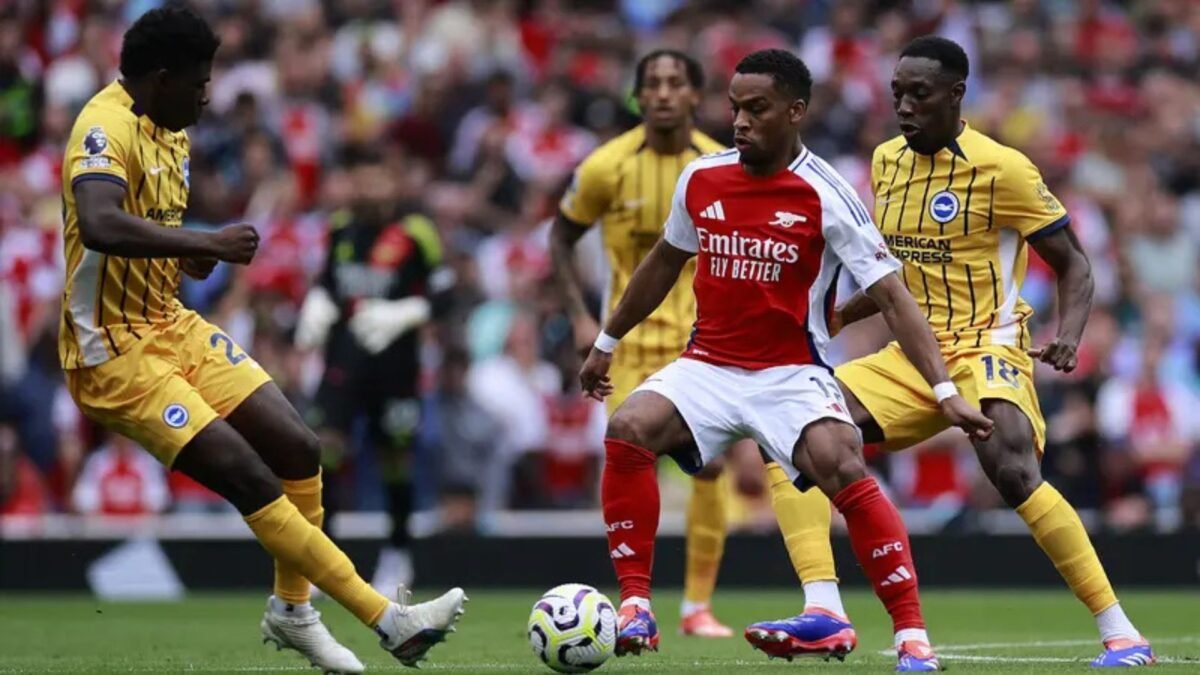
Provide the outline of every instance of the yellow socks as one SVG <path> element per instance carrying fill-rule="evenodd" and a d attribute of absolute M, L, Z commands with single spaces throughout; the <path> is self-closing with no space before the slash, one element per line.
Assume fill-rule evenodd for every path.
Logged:
<path fill-rule="evenodd" d="M 1095 615 L 1117 603 L 1117 598 L 1086 532 L 1076 512 L 1057 490 L 1047 482 L 1043 482 L 1016 511 L 1027 524 L 1036 541 L 1049 557 L 1077 597 Z"/>
<path fill-rule="evenodd" d="M 277 560 L 314 584 L 348 610 L 369 627 L 375 626 L 389 605 L 389 600 L 370 587 L 356 572 L 349 558 L 329 540 L 321 530 L 308 522 L 286 495 L 279 498 L 244 519 L 265 549 Z"/>
<path fill-rule="evenodd" d="M 837 581 L 836 572 L 830 539 L 831 506 L 828 498 L 818 489 L 814 488 L 801 492 L 792 484 L 783 468 L 771 461 L 766 468 L 772 503 L 789 556 L 798 577 L 805 584 L 818 581 Z"/>
<path fill-rule="evenodd" d="M 321 500 L 322 482 L 321 473 L 309 478 L 295 481 L 287 480 L 281 481 L 284 494 L 308 522 L 319 529 L 323 526 L 324 512 Z M 303 604 L 309 602 L 311 585 L 309 581 L 294 568 L 275 559 L 275 572 L 274 595 L 283 602 L 293 604 Z"/>
<path fill-rule="evenodd" d="M 686 515 L 686 570 L 684 594 L 684 602 L 696 605 L 709 603 L 713 594 L 727 534 L 726 496 L 723 481 L 719 479 L 707 480 L 696 478 L 692 480 L 693 488 Z"/>

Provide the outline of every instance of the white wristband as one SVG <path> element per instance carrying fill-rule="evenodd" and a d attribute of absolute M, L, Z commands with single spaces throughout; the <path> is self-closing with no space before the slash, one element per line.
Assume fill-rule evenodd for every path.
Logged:
<path fill-rule="evenodd" d="M 933 389 L 937 402 L 940 403 L 949 398 L 958 395 L 958 390 L 954 383 L 949 381 L 936 384 Z"/>
<path fill-rule="evenodd" d="M 597 350 L 611 354 L 615 349 L 619 342 L 619 339 L 612 337 L 605 332 L 601 331 L 594 342 L 594 346 Z"/>

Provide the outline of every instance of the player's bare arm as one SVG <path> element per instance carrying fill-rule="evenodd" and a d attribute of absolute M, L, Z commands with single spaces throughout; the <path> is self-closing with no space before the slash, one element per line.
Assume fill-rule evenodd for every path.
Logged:
<path fill-rule="evenodd" d="M 231 226 L 216 232 L 202 232 L 178 228 L 165 227 L 130 214 L 122 208 L 126 189 L 110 181 L 86 180 L 77 182 L 73 187 L 79 218 L 79 229 L 84 246 L 99 253 L 131 258 L 212 258 L 245 265 L 253 259 L 259 242 L 259 236 L 252 226 L 243 224 Z"/>
<path fill-rule="evenodd" d="M 878 308 L 905 353 L 931 387 L 950 380 L 939 346 L 927 321 L 898 275 L 891 273 L 866 289 L 866 293 Z M 940 400 L 941 411 L 953 425 L 961 428 L 973 438 L 982 440 L 990 436 L 994 423 L 968 402 L 960 395 L 956 394 Z"/>
<path fill-rule="evenodd" d="M 1059 324 L 1056 338 L 1045 346 L 1029 350 L 1030 356 L 1049 364 L 1059 371 L 1070 372 L 1077 366 L 1077 349 L 1090 312 L 1094 290 L 1094 281 L 1090 263 L 1077 238 L 1069 226 L 1046 236 L 1030 240 L 1031 245 L 1053 270 L 1057 277 L 1057 301 L 1059 316 Z"/>
<path fill-rule="evenodd" d="M 572 325 L 577 349 L 581 354 L 587 354 L 599 333 L 599 325 L 586 306 L 582 285 L 574 259 L 574 250 L 577 243 L 587 232 L 587 226 L 574 222 L 559 212 L 551 227 L 550 238 L 550 250 L 554 273 Z"/>
<path fill-rule="evenodd" d="M 829 325 L 831 336 L 835 336 L 846 326 L 873 316 L 880 311 L 879 307 L 870 296 L 862 291 L 858 291 L 845 303 L 836 309 Z"/>
<path fill-rule="evenodd" d="M 687 263 L 695 254 L 678 248 L 660 238 L 656 245 L 636 269 L 620 302 L 606 323 L 604 334 L 618 340 L 648 317 L 662 302 L 675 284 Z M 581 369 L 580 380 L 583 389 L 588 396 L 601 400 L 612 391 L 607 374 L 613 357 L 610 352 L 593 347 Z"/>

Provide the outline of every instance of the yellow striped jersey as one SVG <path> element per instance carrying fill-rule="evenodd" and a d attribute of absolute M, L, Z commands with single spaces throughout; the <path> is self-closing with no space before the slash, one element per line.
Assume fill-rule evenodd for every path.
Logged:
<path fill-rule="evenodd" d="M 953 145 L 929 156 L 914 152 L 901 135 L 876 147 L 872 162 L 872 181 L 875 197 L 875 214 L 879 229 L 893 255 L 903 262 L 903 278 L 944 348 L 964 348 L 999 344 L 1026 348 L 1030 343 L 1026 325 L 1033 309 L 1019 297 L 1028 262 L 1028 242 L 1068 226 L 1069 218 L 1060 202 L 1048 190 L 1034 164 L 1021 153 L 966 126 Z"/>
<path fill-rule="evenodd" d="M 724 149 L 722 145 L 699 131 L 692 131 L 690 147 L 675 155 L 659 155 L 647 146 L 644 126 L 640 125 L 597 148 L 576 170 L 572 184 L 559 205 L 563 215 L 575 223 L 586 226 L 599 222 L 610 269 L 604 300 L 605 313 L 614 310 L 638 265 L 659 239 L 671 208 L 674 188 L 685 166 L 697 157 Z M 658 368 L 677 357 L 686 346 L 696 314 L 692 285 L 695 269 L 695 260 L 689 262 L 677 283 L 657 310 L 624 337 L 615 357 L 618 364 L 631 368 Z"/>
<path fill-rule="evenodd" d="M 114 81 L 88 101 L 75 121 L 65 153 L 62 171 L 62 187 L 66 273 L 58 351 L 62 366 L 67 369 L 95 366 L 123 353 L 156 323 L 174 320 L 181 306 L 176 297 L 181 275 L 178 259 L 126 258 L 106 255 L 84 248 L 80 235 L 73 186 L 82 180 L 106 180 L 124 187 L 123 210 L 166 227 L 181 227 L 189 189 L 189 140 L 185 131 L 173 132 L 159 127 L 134 108 L 134 102 L 119 81 Z"/>

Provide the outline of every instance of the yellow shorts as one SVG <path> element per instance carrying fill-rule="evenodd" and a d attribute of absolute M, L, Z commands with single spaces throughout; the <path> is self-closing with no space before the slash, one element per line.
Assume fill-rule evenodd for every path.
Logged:
<path fill-rule="evenodd" d="M 948 427 L 929 385 L 894 341 L 877 353 L 848 362 L 835 370 L 835 375 L 862 403 L 883 430 L 886 450 L 895 450 L 913 446 L 933 436 Z M 1034 430 L 1036 450 L 1040 455 L 1045 443 L 1045 424 L 1034 387 L 1032 359 L 1020 349 L 1004 346 L 987 346 L 943 352 L 952 379 L 966 399 L 976 405 L 983 399 L 1001 399 L 1013 403 L 1027 416 Z"/>
<path fill-rule="evenodd" d="M 189 310 L 184 310 L 176 322 L 155 325 L 132 349 L 116 358 L 93 367 L 65 371 L 68 390 L 84 414 L 106 428 L 126 436 L 139 443 L 165 465 L 170 467 L 178 453 L 200 431 L 216 419 L 227 416 L 257 389 L 271 380 L 270 376 L 220 329 Z"/>
<path fill-rule="evenodd" d="M 675 360 L 673 357 L 660 363 L 644 361 L 636 366 L 629 366 L 616 361 L 612 364 L 609 375 L 615 391 L 605 399 L 607 412 L 610 417 L 630 394 L 649 377 Z"/>

